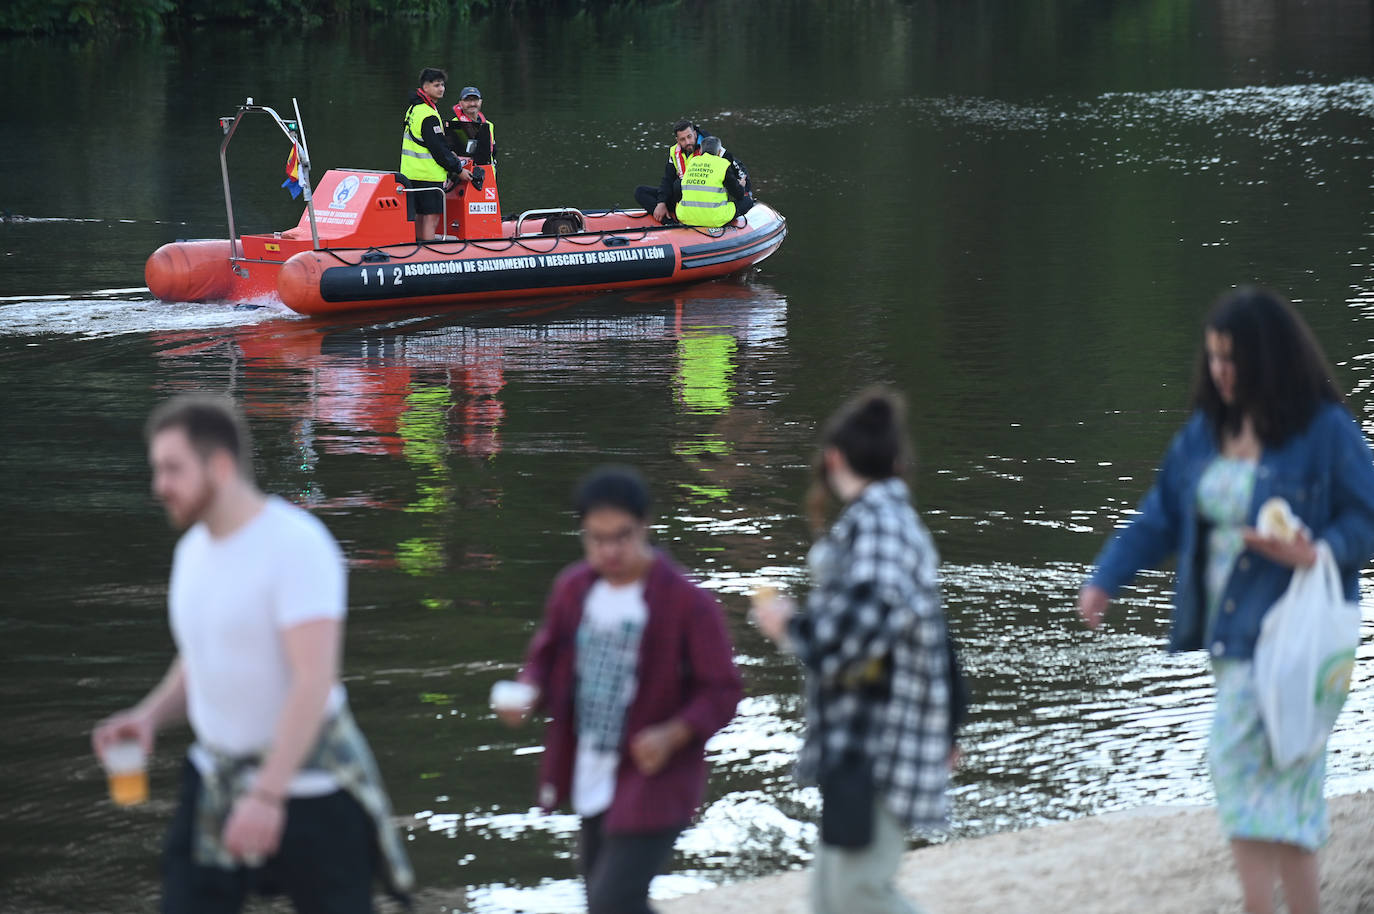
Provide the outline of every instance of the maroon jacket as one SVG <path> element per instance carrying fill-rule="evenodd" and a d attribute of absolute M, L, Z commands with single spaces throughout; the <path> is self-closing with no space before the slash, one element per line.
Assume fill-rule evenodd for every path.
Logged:
<path fill-rule="evenodd" d="M 613 801 L 605 815 L 604 828 L 607 833 L 647 832 L 687 825 L 703 797 L 706 780 L 704 742 L 731 720 L 742 692 L 720 606 L 712 595 L 692 583 L 664 553 L 656 551 L 645 581 L 644 598 L 649 613 L 640 645 L 636 693 L 628 707 Z M 574 707 L 576 634 L 582 618 L 585 599 L 598 575 L 584 560 L 566 568 L 554 582 L 546 607 L 544 621 L 531 642 L 520 678 L 541 688 L 541 706 L 550 717 L 540 773 L 539 803 L 549 812 L 570 796 L 577 741 Z M 689 724 L 694 736 L 652 777 L 641 774 L 628 753 L 630 740 L 643 729 L 677 716 Z"/>

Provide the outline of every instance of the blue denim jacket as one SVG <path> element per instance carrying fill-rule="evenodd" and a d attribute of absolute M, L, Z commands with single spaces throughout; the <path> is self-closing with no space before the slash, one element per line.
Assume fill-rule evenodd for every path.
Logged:
<path fill-rule="evenodd" d="M 1207 648 L 1215 657 L 1251 658 L 1263 616 L 1288 586 L 1292 571 L 1247 549 L 1239 556 L 1228 581 L 1212 631 L 1205 631 L 1207 616 L 1204 579 L 1206 532 L 1196 508 L 1198 480 L 1219 450 L 1206 416 L 1196 412 L 1171 443 L 1155 482 L 1127 526 L 1120 530 L 1100 553 L 1090 582 L 1113 596 L 1143 568 L 1155 567 L 1171 555 L 1177 556 L 1175 596 L 1168 647 L 1171 652 Z M 1246 521 L 1253 527 L 1261 505 L 1272 496 L 1283 496 L 1316 539 L 1326 540 L 1340 569 L 1347 599 L 1358 599 L 1358 571 L 1374 554 L 1374 455 L 1359 428 L 1346 408 L 1333 403 L 1322 406 L 1306 429 L 1275 449 L 1263 450 Z"/>

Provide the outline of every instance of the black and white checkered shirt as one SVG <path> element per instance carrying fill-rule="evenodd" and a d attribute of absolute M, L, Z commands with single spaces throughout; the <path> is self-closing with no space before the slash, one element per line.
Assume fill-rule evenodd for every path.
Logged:
<path fill-rule="evenodd" d="M 813 548 L 809 557 L 814 583 L 803 612 L 794 617 L 789 628 L 790 647 L 807 668 L 807 736 L 797 764 L 797 779 L 811 785 L 845 754 L 861 753 L 871 761 L 875 784 L 898 819 L 911 828 L 942 828 L 947 819 L 950 689 L 945 626 L 937 580 L 938 555 L 931 538 L 911 504 L 907 485 L 896 477 L 869 484 Z"/>

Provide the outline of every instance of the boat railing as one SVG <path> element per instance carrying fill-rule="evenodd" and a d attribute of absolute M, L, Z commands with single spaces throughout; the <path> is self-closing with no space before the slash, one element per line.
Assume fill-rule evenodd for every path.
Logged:
<path fill-rule="evenodd" d="M 581 223 L 585 225 L 585 216 L 579 209 L 572 207 L 561 207 L 557 208 L 536 209 L 526 210 L 518 215 L 515 230 L 515 236 L 521 236 L 524 222 L 529 218 L 542 216 L 546 218 L 554 216 L 575 215 Z"/>
<path fill-rule="evenodd" d="M 313 246 L 316 251 L 321 248 L 316 222 L 316 216 L 313 204 L 309 170 L 310 160 L 303 123 L 301 119 L 297 100 L 293 97 L 294 120 L 283 119 L 272 107 L 255 104 L 252 97 L 248 97 L 234 115 L 218 118 L 224 134 L 220 149 L 220 159 L 231 247 L 231 259 L 240 259 L 241 248 L 234 218 L 227 162 L 227 150 L 240 123 L 246 115 L 261 113 L 270 117 L 284 133 L 296 151 L 300 184 L 309 217 Z"/>
<path fill-rule="evenodd" d="M 446 193 L 443 186 L 414 188 L 398 185 L 396 189 L 399 194 L 413 194 L 429 192 L 440 194 L 440 211 L 443 211 L 444 204 L 446 197 Z"/>

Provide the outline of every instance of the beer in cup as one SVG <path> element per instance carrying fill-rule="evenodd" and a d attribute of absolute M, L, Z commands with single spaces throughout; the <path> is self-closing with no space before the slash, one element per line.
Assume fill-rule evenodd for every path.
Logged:
<path fill-rule="evenodd" d="M 121 806 L 134 806 L 148 801 L 149 791 L 145 755 L 140 744 L 135 741 L 123 741 L 107 747 L 102 754 L 101 759 L 107 774 L 110 796 L 114 803 Z"/>

